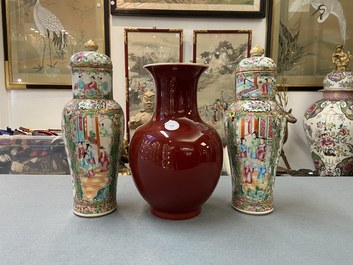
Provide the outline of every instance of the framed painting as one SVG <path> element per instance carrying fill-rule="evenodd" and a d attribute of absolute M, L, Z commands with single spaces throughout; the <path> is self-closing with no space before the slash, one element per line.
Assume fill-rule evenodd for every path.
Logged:
<path fill-rule="evenodd" d="M 126 91 L 126 98 L 127 136 L 128 141 L 137 127 L 145 123 L 150 119 L 154 109 L 155 92 L 154 80 L 147 70 L 143 68 L 145 65 L 153 63 L 171 63 L 182 62 L 183 54 L 183 29 L 154 29 L 132 28 L 124 28 L 125 69 Z"/>
<path fill-rule="evenodd" d="M 113 0 L 112 3 L 111 13 L 114 15 L 135 15 L 142 16 L 140 15 L 169 16 L 216 17 L 248 18 L 261 18 L 265 17 L 266 4 L 266 0 L 233 0 L 229 1 L 213 0 L 192 0 L 194 1 L 186 0 L 148 0 L 144 1 L 138 0 Z"/>
<path fill-rule="evenodd" d="M 71 88 L 71 71 L 68 66 L 71 57 L 74 53 L 84 50 L 84 43 L 91 39 L 99 46 L 98 52 L 110 55 L 109 40 L 109 2 L 102 0 L 61 0 L 59 5 L 56 0 L 1 0 L 3 20 L 4 53 L 6 74 L 6 89 L 45 88 Z"/>
<path fill-rule="evenodd" d="M 198 96 L 197 94 L 199 112 L 202 119 L 214 127 L 218 132 L 225 144 L 224 136 L 223 118 L 228 107 L 231 103 L 235 101 L 236 96 L 235 89 L 235 70 L 238 63 L 243 59 L 250 56 L 250 52 L 252 39 L 252 30 L 193 30 L 193 62 L 207 64 L 209 67 L 200 78 L 198 86 Z"/>
<path fill-rule="evenodd" d="M 353 31 L 348 29 L 353 29 L 353 16 L 349 15 L 352 5 L 351 0 L 312 1 L 300 0 L 273 0 L 272 19 L 272 27 L 271 56 L 277 64 L 278 72 L 277 85 L 290 88 L 303 89 L 311 89 L 316 90 L 322 88 L 325 75 L 332 71 L 335 67 L 332 63 L 332 54 L 336 51 L 336 46 L 342 44 L 347 50 L 353 48 Z"/>

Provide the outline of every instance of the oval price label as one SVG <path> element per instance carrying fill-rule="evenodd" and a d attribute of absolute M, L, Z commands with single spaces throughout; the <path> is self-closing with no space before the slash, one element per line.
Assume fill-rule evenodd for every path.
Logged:
<path fill-rule="evenodd" d="M 178 129 L 180 126 L 178 122 L 174 120 L 170 120 L 164 124 L 165 129 L 173 131 Z"/>

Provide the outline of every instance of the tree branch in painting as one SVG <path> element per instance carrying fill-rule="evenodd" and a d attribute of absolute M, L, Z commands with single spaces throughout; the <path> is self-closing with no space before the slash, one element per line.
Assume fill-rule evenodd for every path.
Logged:
<path fill-rule="evenodd" d="M 280 21 L 279 47 L 279 54 L 277 64 L 277 72 L 280 73 L 291 70 L 294 66 L 296 62 L 297 62 L 306 55 L 306 49 L 302 46 L 298 45 L 298 39 L 300 35 L 300 22 L 298 25 L 292 32 Z"/>

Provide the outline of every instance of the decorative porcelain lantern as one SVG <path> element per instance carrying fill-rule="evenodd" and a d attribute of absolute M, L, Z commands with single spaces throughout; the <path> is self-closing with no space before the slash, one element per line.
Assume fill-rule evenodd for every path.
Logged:
<path fill-rule="evenodd" d="M 116 197 L 117 173 L 124 131 L 124 114 L 119 104 L 113 100 L 112 89 L 112 62 L 108 56 L 96 52 L 98 47 L 91 41 L 85 44 L 86 51 L 78 52 L 71 57 L 73 99 L 65 105 L 62 115 L 62 127 L 64 140 L 72 177 L 74 196 L 73 210 L 76 215 L 87 217 L 94 217 L 109 214 L 117 208 Z"/>
<path fill-rule="evenodd" d="M 237 99 L 230 107 L 227 111 L 226 131 L 228 154 L 230 162 L 232 182 L 232 203 L 234 208 L 242 212 L 253 214 L 266 214 L 273 211 L 273 197 L 274 181 L 278 161 L 282 147 L 284 136 L 286 122 L 284 110 L 276 103 L 274 90 L 276 83 L 276 66 L 272 59 L 263 56 L 264 51 L 262 47 L 257 46 L 251 50 L 251 57 L 242 60 L 237 67 L 236 72 L 236 93 Z"/>
<path fill-rule="evenodd" d="M 336 51 L 332 56 L 332 61 L 336 66 L 332 72 L 326 75 L 323 84 L 323 98 L 310 106 L 306 111 L 304 115 L 304 129 L 310 149 L 315 168 L 321 176 L 353 176 L 353 73 L 347 69 L 352 56 L 349 52 L 345 52 L 342 45 L 337 45 Z"/>

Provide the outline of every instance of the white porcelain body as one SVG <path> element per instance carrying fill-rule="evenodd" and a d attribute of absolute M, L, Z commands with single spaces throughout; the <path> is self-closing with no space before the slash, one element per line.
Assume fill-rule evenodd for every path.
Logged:
<path fill-rule="evenodd" d="M 311 155 L 316 169 L 321 176 L 353 176 L 353 90 L 351 91 L 324 91 L 324 98 L 312 104 L 307 110 L 304 115 L 304 128 L 309 146 L 311 151 Z"/>

